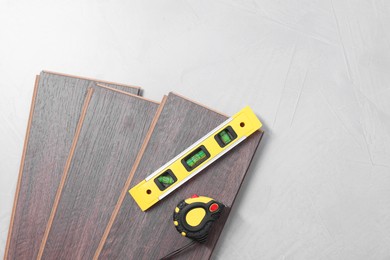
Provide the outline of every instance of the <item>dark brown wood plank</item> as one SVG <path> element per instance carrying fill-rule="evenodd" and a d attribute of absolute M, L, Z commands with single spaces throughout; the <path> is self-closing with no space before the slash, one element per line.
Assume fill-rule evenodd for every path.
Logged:
<path fill-rule="evenodd" d="M 130 173 L 139 151 L 155 117 L 159 104 L 133 95 L 127 95 L 112 89 L 96 87 L 87 108 L 83 114 L 75 138 L 58 192 L 37 259 L 91 259 L 95 252 L 112 213 Z"/>
<path fill-rule="evenodd" d="M 118 84 L 49 72 L 42 72 L 36 82 L 24 147 L 13 209 L 4 259 L 32 259 L 36 257 L 51 210 L 57 189 L 72 142 L 84 101 L 86 97 L 88 88 L 95 82 L 102 83 L 129 93 L 138 94 L 140 88 Z"/>
<path fill-rule="evenodd" d="M 180 200 L 187 198 L 194 194 L 208 196 L 220 201 L 230 208 L 232 206 L 263 133 L 258 131 L 178 189 L 145 212 L 141 211 L 129 194 L 119 206 L 119 212 L 115 212 L 96 253 L 94 258 L 107 259 L 158 259 L 188 243 L 190 240 L 181 236 L 174 227 L 172 221 L 172 214 L 175 207 Z M 226 117 L 197 104 L 171 93 L 168 98 L 147 145 L 146 149 L 136 170 L 130 186 L 126 190 L 138 183 L 155 170 L 181 152 L 186 148 L 224 121 Z M 178 259 L 209 259 L 229 213 L 228 208 L 214 227 L 206 244 L 195 246 L 179 256 Z"/>

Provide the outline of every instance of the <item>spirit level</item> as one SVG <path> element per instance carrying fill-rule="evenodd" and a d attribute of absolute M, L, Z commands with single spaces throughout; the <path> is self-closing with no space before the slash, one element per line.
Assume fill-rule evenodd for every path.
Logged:
<path fill-rule="evenodd" d="M 146 210 L 169 194 L 202 170 L 240 143 L 247 137 L 260 128 L 262 124 L 251 109 L 247 106 L 230 118 L 221 124 L 202 138 L 151 174 L 138 184 L 129 190 L 130 193 L 142 210 Z"/>

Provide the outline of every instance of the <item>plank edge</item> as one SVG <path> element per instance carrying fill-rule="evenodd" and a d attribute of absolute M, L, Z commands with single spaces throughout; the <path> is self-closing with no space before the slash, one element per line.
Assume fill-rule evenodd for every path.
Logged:
<path fill-rule="evenodd" d="M 43 70 L 41 71 L 50 74 L 52 74 L 62 76 L 76 78 L 87 80 L 104 83 L 109 84 L 117 85 L 126 87 L 136 89 L 138 89 L 137 95 L 138 93 L 139 95 L 141 88 L 142 87 L 125 84 L 119 83 L 103 80 L 96 79 L 87 77 L 79 76 L 72 75 L 70 74 L 55 72 L 47 70 Z"/>
<path fill-rule="evenodd" d="M 211 259 L 211 255 L 212 256 L 216 246 L 223 231 L 228 220 L 232 210 L 237 197 L 241 189 L 243 183 L 245 179 L 254 158 L 257 152 L 259 146 L 264 135 L 264 131 L 260 129 L 254 133 L 259 132 L 260 136 L 259 140 L 256 145 L 255 150 L 253 153 L 248 165 L 248 166 L 240 183 L 239 187 L 233 200 L 230 206 L 230 209 L 221 230 L 218 235 L 214 244 L 213 245 L 211 249 L 211 252 L 208 259 Z"/>
<path fill-rule="evenodd" d="M 70 150 L 61 179 L 52 208 L 52 209 L 41 243 L 40 247 L 38 252 L 37 259 L 41 259 L 43 255 L 45 246 L 50 232 L 51 228 L 58 206 L 67 177 L 70 166 L 73 156 L 78 140 L 81 130 L 87 111 L 94 89 L 89 87 L 83 106 L 81 115 L 79 120 L 74 138 L 72 142 L 71 150 Z"/>
<path fill-rule="evenodd" d="M 31 128 L 33 115 L 35 107 L 35 103 L 38 90 L 39 80 L 40 76 L 36 75 L 35 79 L 34 88 L 30 109 L 29 117 L 25 136 L 23 150 L 20 165 L 18 177 L 17 185 L 14 197 L 14 201 L 11 215 L 9 228 L 7 238 L 4 256 L 4 259 L 8 259 L 8 256 L 11 238 L 13 230 L 14 219 L 16 212 L 16 207 L 18 203 L 19 195 L 20 188 L 23 174 L 25 157 L 26 155 L 29 139 L 29 135 Z"/>
<path fill-rule="evenodd" d="M 118 201 L 112 213 L 112 214 L 96 250 L 93 259 L 97 260 L 103 248 L 112 226 L 114 222 L 124 200 L 127 193 L 132 180 L 142 158 L 151 137 L 162 111 L 167 99 L 167 96 L 164 96 L 159 106 L 153 119 L 149 129 L 143 142 L 140 150 L 138 154 L 131 170 L 119 197 Z"/>
<path fill-rule="evenodd" d="M 224 116 L 228 118 L 231 117 L 223 113 L 209 107 L 197 101 L 195 101 L 187 97 L 182 95 L 175 92 L 170 92 L 170 93 L 186 100 L 190 102 L 205 108 L 220 115 Z"/>
<path fill-rule="evenodd" d="M 144 97 L 134 94 L 130 93 L 120 90 L 107 86 L 106 86 L 102 84 L 96 83 L 96 86 L 110 90 L 116 92 L 130 96 L 140 99 L 160 105 L 160 103 L 156 101 L 148 99 Z"/>

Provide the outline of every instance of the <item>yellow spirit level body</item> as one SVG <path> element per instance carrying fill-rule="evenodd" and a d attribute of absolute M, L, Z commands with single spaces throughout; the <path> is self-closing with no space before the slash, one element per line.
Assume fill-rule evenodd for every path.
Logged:
<path fill-rule="evenodd" d="M 181 153 L 151 174 L 138 184 L 128 191 L 143 211 L 146 210 L 169 194 L 209 165 L 241 142 L 256 131 L 261 128 L 262 124 L 256 116 L 249 106 L 247 106 L 233 116 L 228 119 Z"/>

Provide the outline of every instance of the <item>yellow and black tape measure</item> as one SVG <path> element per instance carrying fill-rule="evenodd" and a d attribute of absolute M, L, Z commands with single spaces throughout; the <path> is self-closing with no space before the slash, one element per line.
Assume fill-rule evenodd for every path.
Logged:
<path fill-rule="evenodd" d="M 203 244 L 207 239 L 209 231 L 212 226 L 213 222 L 217 220 L 220 216 L 222 212 L 225 207 L 222 203 L 218 202 L 211 198 L 203 196 L 193 195 L 192 197 L 181 201 L 177 206 L 174 211 L 173 216 L 173 222 L 177 230 L 181 235 L 192 239 Z"/>
<path fill-rule="evenodd" d="M 159 260 L 167 260 L 186 250 L 197 242 L 202 243 L 206 242 L 209 232 L 214 222 L 219 218 L 225 207 L 223 204 L 211 198 L 203 196 L 199 196 L 195 194 L 190 198 L 180 201 L 174 211 L 173 216 L 173 222 L 177 230 L 181 235 L 193 239 L 190 243 L 169 253 Z"/>

